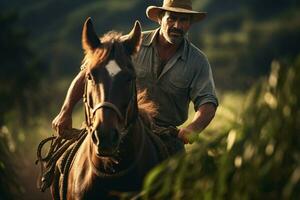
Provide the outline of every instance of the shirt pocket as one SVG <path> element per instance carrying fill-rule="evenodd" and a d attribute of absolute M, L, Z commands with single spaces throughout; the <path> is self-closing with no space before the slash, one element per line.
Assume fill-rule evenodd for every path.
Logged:
<path fill-rule="evenodd" d="M 182 89 L 184 89 L 188 88 L 188 80 L 184 77 L 183 77 L 180 75 L 176 76 L 178 77 L 169 77 L 168 81 L 175 87 Z"/>
<path fill-rule="evenodd" d="M 144 63 L 136 62 L 135 65 L 135 71 L 137 78 L 144 78 L 147 74 L 147 68 L 142 64 Z"/>
<path fill-rule="evenodd" d="M 150 82 L 146 80 L 148 79 L 147 77 L 147 73 L 146 69 L 140 68 L 135 70 L 136 74 L 136 81 L 138 89 L 141 89 L 142 90 L 147 88 L 149 83 L 147 82 Z"/>
<path fill-rule="evenodd" d="M 189 86 L 189 75 L 186 65 L 185 67 L 185 63 L 179 61 L 166 73 L 167 77 L 166 77 L 171 85 L 176 88 L 181 89 L 187 89 Z"/>
<path fill-rule="evenodd" d="M 137 69 L 135 70 L 137 78 L 144 78 L 146 76 L 147 72 L 145 69 Z"/>
<path fill-rule="evenodd" d="M 188 80 L 183 77 L 180 77 L 180 75 L 177 77 L 168 77 L 167 82 L 170 94 L 171 93 L 172 93 L 177 96 L 178 95 L 187 95 L 188 93 Z"/>

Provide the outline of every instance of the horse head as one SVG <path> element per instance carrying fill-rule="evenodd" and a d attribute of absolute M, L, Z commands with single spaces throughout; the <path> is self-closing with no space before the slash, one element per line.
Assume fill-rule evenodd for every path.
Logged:
<path fill-rule="evenodd" d="M 85 52 L 85 57 L 83 64 L 86 69 L 86 82 L 84 99 L 85 105 L 87 123 L 97 155 L 101 157 L 110 157 L 117 153 L 121 140 L 128 130 L 132 122 L 137 118 L 138 112 L 137 100 L 136 96 L 135 73 L 133 65 L 131 61 L 131 56 L 139 49 L 141 38 L 141 27 L 138 20 L 129 34 L 123 36 L 115 32 L 110 32 L 99 39 L 97 36 L 93 27 L 92 21 L 89 17 L 84 24 L 82 35 L 82 45 Z"/>

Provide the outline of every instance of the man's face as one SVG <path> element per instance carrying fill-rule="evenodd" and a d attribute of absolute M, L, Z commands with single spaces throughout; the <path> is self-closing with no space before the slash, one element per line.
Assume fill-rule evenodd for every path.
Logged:
<path fill-rule="evenodd" d="M 191 24 L 191 16 L 187 14 L 186 14 L 167 11 L 162 15 L 160 22 L 161 28 L 160 32 L 166 41 L 172 44 L 180 44 L 182 41 L 185 35 L 189 29 Z"/>

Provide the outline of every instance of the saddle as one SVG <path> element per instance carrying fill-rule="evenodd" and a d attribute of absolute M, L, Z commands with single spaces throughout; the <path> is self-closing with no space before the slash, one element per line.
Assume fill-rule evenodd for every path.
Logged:
<path fill-rule="evenodd" d="M 158 136 L 163 143 L 167 150 L 169 156 L 171 156 L 181 152 L 183 152 L 185 151 L 184 147 L 184 143 L 178 138 L 178 134 L 179 130 L 176 127 L 172 126 L 167 127 L 163 127 L 156 125 L 154 125 L 153 128 L 153 133 Z"/>
<path fill-rule="evenodd" d="M 162 127 L 152 123 L 148 131 L 147 129 L 147 134 L 156 148 L 159 153 L 159 161 L 163 161 L 167 159 L 171 156 L 184 151 L 184 145 L 182 141 L 177 137 L 179 130 L 175 127 L 171 126 L 167 127 Z"/>

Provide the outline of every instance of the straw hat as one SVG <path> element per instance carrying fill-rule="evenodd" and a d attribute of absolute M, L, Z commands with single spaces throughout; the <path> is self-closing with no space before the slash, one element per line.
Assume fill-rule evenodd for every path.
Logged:
<path fill-rule="evenodd" d="M 146 14 L 148 18 L 156 22 L 158 22 L 159 13 L 163 10 L 166 11 L 170 11 L 179 13 L 183 13 L 192 15 L 192 23 L 198 22 L 202 20 L 206 17 L 206 12 L 200 12 L 192 10 L 192 4 L 191 0 L 164 0 L 163 5 L 162 7 L 153 6 L 149 6 L 146 11 Z"/>

